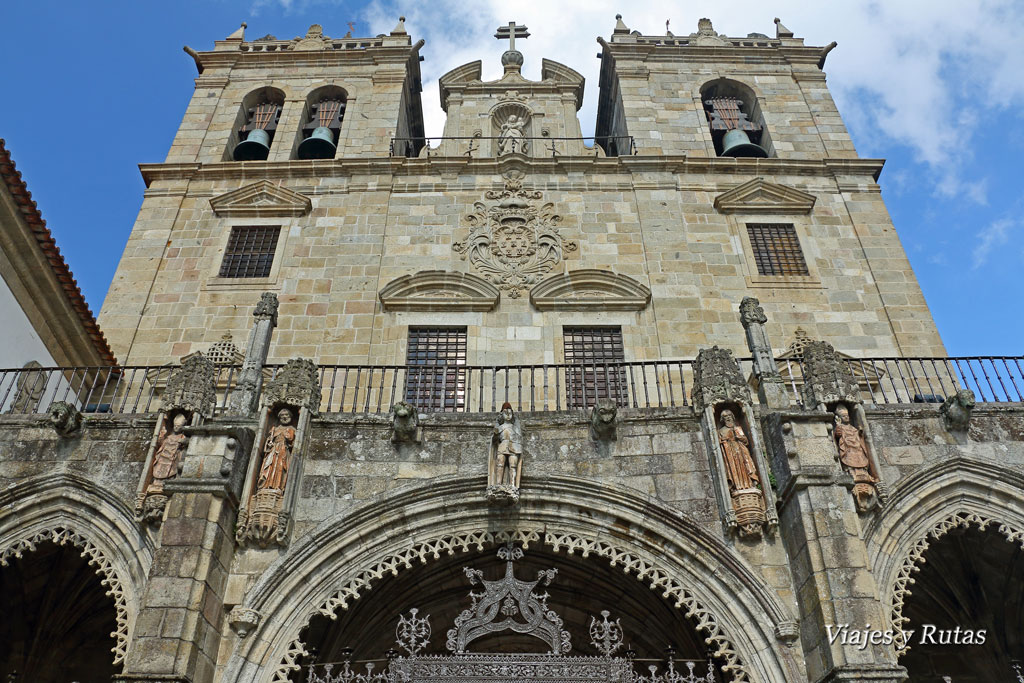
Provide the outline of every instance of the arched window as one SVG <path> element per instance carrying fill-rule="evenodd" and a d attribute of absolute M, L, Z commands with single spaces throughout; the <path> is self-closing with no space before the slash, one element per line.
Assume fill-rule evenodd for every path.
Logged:
<path fill-rule="evenodd" d="M 305 124 L 300 128 L 301 141 L 298 146 L 296 156 L 300 159 L 325 159 L 334 158 L 339 138 L 341 125 L 345 114 L 347 95 L 344 90 L 336 86 L 327 86 L 314 91 L 307 97 L 304 120 Z"/>
<path fill-rule="evenodd" d="M 248 94 L 243 100 L 229 148 L 231 152 L 231 158 L 236 161 L 267 160 L 284 102 L 284 94 L 280 89 L 265 87 Z"/>
<path fill-rule="evenodd" d="M 749 87 L 741 83 L 723 78 L 705 84 L 701 89 L 701 98 L 717 156 L 740 157 L 772 157 L 770 140 L 756 96 Z"/>

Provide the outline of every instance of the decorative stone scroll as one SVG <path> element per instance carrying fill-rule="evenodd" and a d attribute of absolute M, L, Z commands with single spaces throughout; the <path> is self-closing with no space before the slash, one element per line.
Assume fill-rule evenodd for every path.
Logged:
<path fill-rule="evenodd" d="M 488 459 L 488 483 L 486 494 L 489 503 L 501 505 L 515 505 L 519 502 L 523 460 L 523 445 L 522 424 L 509 403 L 505 402 L 496 418 Z"/>
<path fill-rule="evenodd" d="M 291 511 L 294 507 L 301 475 L 302 455 L 308 435 L 310 417 L 317 415 L 321 396 L 319 371 L 315 363 L 307 359 L 291 359 L 267 385 L 260 400 L 260 421 L 256 441 L 257 447 L 256 456 L 250 460 L 242 495 L 243 504 L 239 511 L 236 528 L 236 541 L 242 545 L 253 543 L 263 548 L 273 544 L 285 546 L 290 529 Z"/>
<path fill-rule="evenodd" d="M 848 366 L 829 343 L 821 341 L 808 341 L 803 351 L 803 400 L 805 409 L 821 411 L 834 411 L 836 416 L 832 431 L 842 469 L 853 478 L 853 495 L 858 512 L 864 513 L 877 508 L 885 499 L 884 488 L 880 488 L 880 471 L 862 403 L 860 389 Z"/>
<path fill-rule="evenodd" d="M 164 490 L 164 483 L 181 475 L 189 439 L 185 432 L 188 426 L 197 426 L 213 416 L 216 404 L 216 370 L 212 361 L 198 351 L 184 358 L 181 366 L 172 373 L 163 391 L 162 402 L 136 498 L 135 513 L 137 521 L 157 527 L 161 525 L 169 495 Z"/>
<path fill-rule="evenodd" d="M 773 493 L 769 485 L 768 468 L 763 452 L 757 420 L 751 408 L 749 389 L 731 352 L 716 346 L 699 352 L 694 365 L 693 405 L 702 418 L 702 426 L 711 463 L 712 476 L 720 509 L 724 512 L 727 529 L 745 538 L 759 538 L 766 527 L 772 531 L 778 524 Z"/>
<path fill-rule="evenodd" d="M 464 571 L 471 585 L 481 585 L 484 593 L 469 593 L 474 602 L 471 608 L 463 611 L 455 620 L 455 626 L 447 633 L 447 649 L 455 653 L 465 653 L 469 644 L 474 640 L 492 633 L 511 631 L 536 637 L 547 644 L 551 654 L 558 655 L 571 651 L 570 634 L 562 628 L 562 619 L 547 606 L 547 593 L 538 596 L 534 591 L 538 584 L 549 585 L 557 574 L 557 568 L 539 571 L 536 581 L 526 581 L 515 578 L 514 561 L 523 558 L 523 550 L 510 544 L 498 550 L 498 557 L 506 562 L 505 577 L 498 581 L 486 581 L 481 571 L 467 567 Z M 499 604 L 500 609 L 491 609 Z"/>
<path fill-rule="evenodd" d="M 471 230 L 465 240 L 453 243 L 453 249 L 470 262 L 489 281 L 515 299 L 562 260 L 564 252 L 577 250 L 576 242 L 564 241 L 556 228 L 563 218 L 555 212 L 552 202 L 536 206 L 543 196 L 540 191 L 523 190 L 524 172 L 510 169 L 504 176 L 504 189 L 500 191 L 486 191 L 485 196 L 491 203 L 476 202 L 472 213 L 465 218 Z"/>

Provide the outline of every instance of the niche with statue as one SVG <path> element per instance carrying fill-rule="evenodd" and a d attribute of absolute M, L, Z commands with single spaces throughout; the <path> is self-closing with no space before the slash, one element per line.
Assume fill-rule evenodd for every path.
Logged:
<path fill-rule="evenodd" d="M 169 378 L 165 389 L 136 497 L 135 514 L 137 521 L 155 526 L 162 523 L 168 499 L 164 486 L 166 482 L 175 478 L 181 473 L 189 440 L 188 429 L 199 425 L 213 416 L 216 403 L 216 370 L 213 362 L 201 353 L 196 353 L 184 359 L 182 364 Z"/>
<path fill-rule="evenodd" d="M 242 503 L 236 524 L 236 541 L 241 545 L 255 544 L 262 548 L 272 545 L 286 545 L 302 472 L 302 455 L 309 431 L 310 418 L 317 414 L 321 394 L 318 368 L 311 360 L 292 358 L 266 386 L 260 401 L 259 422 L 254 456 L 250 459 L 242 493 Z"/>

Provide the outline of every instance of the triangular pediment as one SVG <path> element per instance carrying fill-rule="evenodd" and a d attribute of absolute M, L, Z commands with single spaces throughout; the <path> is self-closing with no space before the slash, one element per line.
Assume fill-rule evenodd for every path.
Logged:
<path fill-rule="evenodd" d="M 380 291 L 379 296 L 385 311 L 488 311 L 496 308 L 500 295 L 499 289 L 481 277 L 468 273 L 444 271 L 422 271 L 413 275 L 406 275 L 390 282 Z"/>
<path fill-rule="evenodd" d="M 768 182 L 761 178 L 756 178 L 726 191 L 715 198 L 714 207 L 721 213 L 782 214 L 807 214 L 811 212 L 816 200 L 815 196 L 789 186 Z"/>
<path fill-rule="evenodd" d="M 211 207 L 218 216 L 233 217 L 293 217 L 306 215 L 311 211 L 312 203 L 309 197 L 266 180 L 262 180 L 210 199 Z"/>
<path fill-rule="evenodd" d="M 531 301 L 538 310 L 643 310 L 648 304 L 652 294 L 647 287 L 627 276 L 597 269 L 581 269 L 551 276 L 533 287 L 530 294 Z"/>

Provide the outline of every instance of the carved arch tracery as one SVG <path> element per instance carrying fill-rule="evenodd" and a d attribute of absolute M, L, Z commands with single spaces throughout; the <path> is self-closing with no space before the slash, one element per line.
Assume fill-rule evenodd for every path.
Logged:
<path fill-rule="evenodd" d="M 900 632 L 906 621 L 903 615 L 906 598 L 911 595 L 916 573 L 920 571 L 924 556 L 931 545 L 955 529 L 973 527 L 981 531 L 993 526 L 1011 543 L 1020 543 L 1024 549 L 1024 516 L 1019 502 L 1024 501 L 1024 476 L 1019 472 L 987 460 L 958 456 L 949 458 L 906 477 L 890 494 L 888 502 L 866 527 L 864 537 L 867 543 L 873 572 L 885 592 L 882 597 L 890 627 L 897 633 L 896 651 L 899 656 L 910 650 Z"/>
<path fill-rule="evenodd" d="M 7 567 L 11 559 L 20 559 L 27 553 L 35 551 L 38 544 L 50 542 L 60 546 L 70 545 L 79 549 L 81 555 L 101 578 L 101 584 L 107 589 L 105 594 L 113 599 L 115 607 L 117 629 L 112 635 L 117 639 L 113 649 L 115 666 L 123 663 L 129 642 L 130 622 L 128 603 L 122 583 L 111 563 L 95 545 L 81 533 L 63 525 L 55 526 L 34 531 L 20 538 L 10 539 L 0 548 L 0 567 Z"/>
<path fill-rule="evenodd" d="M 153 541 L 150 536 L 140 535 L 130 507 L 114 493 L 79 475 L 60 473 L 30 478 L 0 493 L 0 566 L 6 566 L 10 560 L 35 550 L 38 544 L 48 542 L 61 546 L 74 546 L 95 570 L 107 592 L 114 602 L 117 628 L 112 635 L 115 639 L 114 666 L 122 664 L 131 641 L 142 592 L 153 554 Z"/>
<path fill-rule="evenodd" d="M 283 683 L 300 664 L 305 651 L 304 636 L 312 615 L 336 616 L 384 577 L 449 554 L 481 550 L 510 541 L 603 558 L 670 600 L 691 619 L 714 656 L 729 669 L 729 680 L 748 681 L 786 680 L 799 675 L 799 665 L 787 648 L 777 649 L 773 645 L 792 630 L 793 617 L 775 593 L 733 551 L 696 522 L 648 500 L 639 502 L 629 489 L 614 485 L 603 487 L 596 507 L 593 486 L 573 477 L 556 476 L 539 483 L 537 503 L 527 502 L 515 527 L 496 530 L 487 523 L 485 503 L 467 507 L 455 522 L 447 511 L 456 499 L 465 506 L 466 491 L 477 490 L 480 481 L 445 477 L 426 487 L 409 484 L 403 495 L 344 512 L 344 522 L 326 520 L 261 576 L 241 607 L 263 613 L 257 636 L 239 642 L 225 672 L 225 680 Z M 566 516 L 566 508 L 575 505 L 591 510 L 616 509 L 618 522 L 634 531 L 621 540 L 608 537 L 604 529 L 613 521 Z M 395 518 L 387 511 L 399 497 L 403 501 L 402 534 L 382 533 L 381 521 Z M 295 604 L 316 605 L 311 611 L 295 610 Z M 339 575 L 338 563 L 353 563 Z"/>

